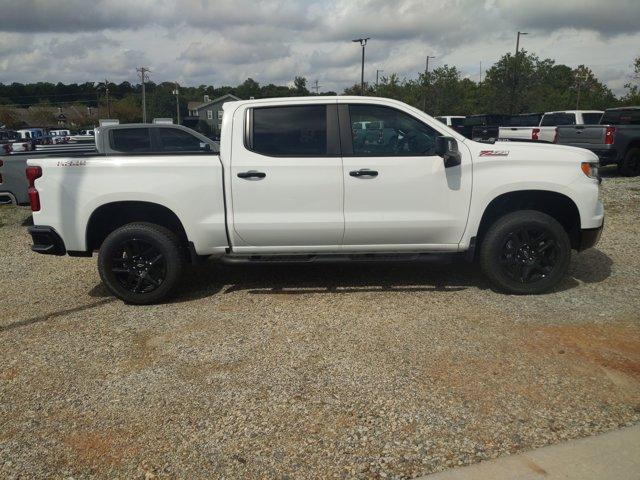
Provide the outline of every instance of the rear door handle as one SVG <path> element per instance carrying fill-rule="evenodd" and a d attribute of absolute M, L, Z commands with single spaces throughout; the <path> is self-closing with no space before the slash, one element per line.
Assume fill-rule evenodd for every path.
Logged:
<path fill-rule="evenodd" d="M 350 170 L 349 175 L 353 177 L 358 177 L 369 178 L 378 176 L 378 171 L 367 169 L 359 169 L 361 170 L 357 170 L 351 171 Z"/>
<path fill-rule="evenodd" d="M 266 173 L 257 171 L 255 170 L 251 170 L 246 172 L 241 172 L 237 174 L 238 177 L 243 179 L 258 178 L 264 178 L 266 177 Z"/>

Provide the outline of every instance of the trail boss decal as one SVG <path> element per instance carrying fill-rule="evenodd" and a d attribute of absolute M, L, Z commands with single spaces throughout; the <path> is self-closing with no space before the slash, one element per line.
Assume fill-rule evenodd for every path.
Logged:
<path fill-rule="evenodd" d="M 87 165 L 85 160 L 64 160 L 62 161 L 58 161 L 57 164 L 58 167 L 76 167 L 83 166 Z"/>
<path fill-rule="evenodd" d="M 479 154 L 480 157 L 487 156 L 508 156 L 510 151 L 506 150 L 481 150 Z"/>

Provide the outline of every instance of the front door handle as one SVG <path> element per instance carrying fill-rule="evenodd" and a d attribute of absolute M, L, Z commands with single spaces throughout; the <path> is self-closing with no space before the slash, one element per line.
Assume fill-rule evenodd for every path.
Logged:
<path fill-rule="evenodd" d="M 350 176 L 355 177 L 370 178 L 378 176 L 378 172 L 374 170 L 366 169 L 362 169 L 358 170 L 350 171 L 349 174 Z"/>
<path fill-rule="evenodd" d="M 237 174 L 238 177 L 244 179 L 257 178 L 261 179 L 266 177 L 266 173 L 257 171 L 255 170 L 251 170 L 246 172 L 241 172 Z"/>

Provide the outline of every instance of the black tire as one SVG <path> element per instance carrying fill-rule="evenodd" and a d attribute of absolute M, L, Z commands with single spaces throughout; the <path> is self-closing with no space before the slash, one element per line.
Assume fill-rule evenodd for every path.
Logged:
<path fill-rule="evenodd" d="M 104 241 L 99 251 L 98 266 L 100 276 L 104 284 L 113 295 L 127 303 L 136 304 L 149 304 L 157 302 L 170 294 L 181 275 L 185 264 L 185 255 L 179 237 L 173 232 L 159 225 L 148 223 L 132 223 L 123 226 L 112 232 Z"/>
<path fill-rule="evenodd" d="M 624 157 L 618 165 L 618 170 L 621 175 L 629 177 L 636 176 L 640 175 L 640 147 L 634 147 L 629 149 L 626 153 Z"/>
<path fill-rule="evenodd" d="M 547 214 L 532 210 L 523 210 L 510 213 L 498 219 L 488 230 L 481 243 L 479 259 L 483 272 L 500 291 L 516 294 L 536 294 L 548 292 L 557 286 L 566 275 L 571 257 L 571 247 L 569 237 L 560 223 Z"/>

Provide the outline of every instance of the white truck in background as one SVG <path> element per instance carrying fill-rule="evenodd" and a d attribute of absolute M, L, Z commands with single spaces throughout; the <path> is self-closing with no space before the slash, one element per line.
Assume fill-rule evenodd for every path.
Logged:
<path fill-rule="evenodd" d="M 530 114 L 516 115 L 511 118 L 514 124 L 507 126 L 501 126 L 499 129 L 499 139 L 518 141 L 539 141 L 551 143 L 555 142 L 557 132 L 556 127 L 563 125 L 585 125 L 598 124 L 604 111 L 592 110 L 567 110 L 565 111 L 559 111 L 547 112 L 543 114 Z"/>
<path fill-rule="evenodd" d="M 544 293 L 556 287 L 567 273 L 572 249 L 580 251 L 595 245 L 602 230 L 604 211 L 600 200 L 597 156 L 586 150 L 563 146 L 525 143 L 486 144 L 472 141 L 421 111 L 398 101 L 375 97 L 325 97 L 321 96 L 226 102 L 223 107 L 220 153 L 204 150 L 164 153 L 153 150 L 159 133 L 150 128 L 101 130 L 98 135 L 116 135 L 124 145 L 146 147 L 138 152 L 28 160 L 27 172 L 34 225 L 29 230 L 36 253 L 89 256 L 98 251 L 98 269 L 105 285 L 116 297 L 136 305 L 157 302 L 173 291 L 186 263 L 209 256 L 220 262 L 378 260 L 417 260 L 442 255 L 461 255 L 470 261 L 476 260 L 497 289 L 516 294 Z M 356 127 L 366 125 L 365 135 Z"/>

